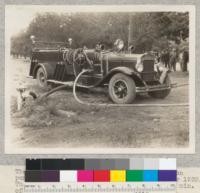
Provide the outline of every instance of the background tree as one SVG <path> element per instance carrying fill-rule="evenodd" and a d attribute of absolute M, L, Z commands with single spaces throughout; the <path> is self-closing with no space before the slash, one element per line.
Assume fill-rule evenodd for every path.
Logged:
<path fill-rule="evenodd" d="M 16 55 L 26 55 L 31 49 L 31 45 L 30 36 L 33 35 L 40 41 L 53 42 L 66 42 L 69 38 L 73 38 L 74 47 L 81 47 L 86 46 L 93 49 L 98 42 L 105 44 L 106 48 L 112 48 L 115 40 L 119 38 L 124 40 L 126 49 L 128 46 L 128 38 L 132 37 L 130 43 L 134 45 L 136 53 L 140 53 L 154 49 L 155 50 L 161 50 L 170 48 L 170 41 L 174 41 L 178 46 L 181 42 L 181 38 L 186 39 L 189 35 L 189 18 L 188 13 L 166 12 L 153 12 L 135 13 L 130 21 L 129 13 L 74 13 L 58 14 L 49 12 L 44 14 L 37 14 L 35 18 L 31 22 L 27 30 L 22 32 L 11 38 L 11 53 Z M 131 34 L 129 34 L 129 25 L 131 21 L 132 27 Z"/>

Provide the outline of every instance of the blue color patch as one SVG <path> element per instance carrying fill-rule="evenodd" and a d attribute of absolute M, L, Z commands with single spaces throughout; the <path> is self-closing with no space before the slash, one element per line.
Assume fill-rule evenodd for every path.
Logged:
<path fill-rule="evenodd" d="M 158 180 L 158 170 L 144 170 L 143 175 L 143 180 L 146 181 L 153 182 L 157 182 Z"/>

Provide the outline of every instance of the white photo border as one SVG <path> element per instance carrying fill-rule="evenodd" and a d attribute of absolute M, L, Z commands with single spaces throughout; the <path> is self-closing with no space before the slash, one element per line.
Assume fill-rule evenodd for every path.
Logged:
<path fill-rule="evenodd" d="M 195 5 L 93 5 L 89 6 L 83 5 L 44 5 L 6 5 L 5 8 L 5 107 L 5 153 L 12 154 L 190 154 L 195 153 L 195 90 L 195 67 L 196 69 L 195 60 L 195 21 Z M 189 12 L 189 56 L 191 65 L 189 65 L 189 147 L 185 148 L 119 148 L 15 148 L 10 140 L 12 129 L 10 113 L 10 96 L 9 85 L 10 81 L 9 76 L 9 68 L 6 64 L 9 62 L 10 44 L 10 38 L 6 18 L 8 17 L 9 11 L 16 8 L 22 8 L 28 10 L 37 10 L 41 9 L 44 11 L 48 11 L 52 10 L 56 12 L 56 11 L 63 10 L 71 12 L 162 12 L 166 11 L 183 12 Z"/>

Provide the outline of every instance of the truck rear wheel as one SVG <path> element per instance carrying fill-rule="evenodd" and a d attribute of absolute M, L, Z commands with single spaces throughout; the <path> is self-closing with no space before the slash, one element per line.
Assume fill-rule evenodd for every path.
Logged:
<path fill-rule="evenodd" d="M 150 94 L 148 95 L 154 98 L 163 99 L 168 96 L 171 90 L 172 89 L 167 89 L 165 90 L 155 91 L 147 93 Z M 167 75 L 165 80 L 164 83 L 165 84 L 168 86 L 170 86 L 171 82 L 169 75 Z"/>
<path fill-rule="evenodd" d="M 46 88 L 47 86 L 47 76 L 46 72 L 43 67 L 39 67 L 36 74 L 36 78 L 39 86 L 42 88 Z"/>
<path fill-rule="evenodd" d="M 110 79 L 109 86 L 109 95 L 111 99 L 114 103 L 121 104 L 127 104 L 132 103 L 136 96 L 136 88 L 134 80 L 130 77 L 126 75 L 121 73 L 117 73 Z"/>

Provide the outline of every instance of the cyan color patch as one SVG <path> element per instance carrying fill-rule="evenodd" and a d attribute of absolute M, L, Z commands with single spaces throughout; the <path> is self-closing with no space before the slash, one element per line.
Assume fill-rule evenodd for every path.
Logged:
<path fill-rule="evenodd" d="M 144 170 L 143 175 L 143 180 L 146 181 L 150 181 L 148 182 L 152 181 L 150 182 L 154 181 L 152 182 L 158 181 L 158 170 Z"/>

